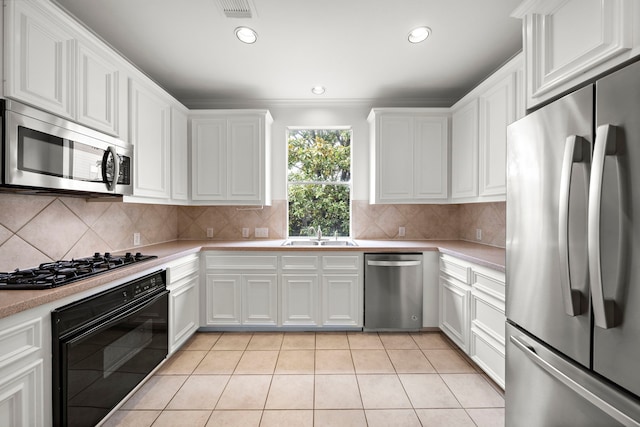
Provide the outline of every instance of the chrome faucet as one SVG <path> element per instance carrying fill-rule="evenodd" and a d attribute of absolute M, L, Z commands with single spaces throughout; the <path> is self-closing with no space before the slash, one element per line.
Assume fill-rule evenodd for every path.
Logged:
<path fill-rule="evenodd" d="M 307 229 L 308 231 L 310 236 L 315 234 L 317 240 L 321 240 L 322 238 L 322 231 L 319 225 L 317 229 L 317 231 L 315 227 L 311 226 Z"/>

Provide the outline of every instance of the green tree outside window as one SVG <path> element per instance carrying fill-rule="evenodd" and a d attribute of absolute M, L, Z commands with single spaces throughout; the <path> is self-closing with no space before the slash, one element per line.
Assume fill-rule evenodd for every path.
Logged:
<path fill-rule="evenodd" d="M 289 237 L 308 236 L 312 226 L 316 231 L 319 226 L 325 236 L 348 236 L 350 232 L 351 186 L 351 129 L 291 129 L 288 135 L 288 177 Z"/>

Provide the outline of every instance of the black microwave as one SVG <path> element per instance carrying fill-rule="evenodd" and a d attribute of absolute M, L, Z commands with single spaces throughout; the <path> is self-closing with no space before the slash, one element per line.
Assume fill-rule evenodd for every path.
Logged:
<path fill-rule="evenodd" d="M 131 145 L 121 140 L 20 103 L 4 100 L 2 111 L 2 186 L 14 191 L 34 194 L 41 193 L 93 197 L 131 195 L 133 187 L 132 182 L 132 159 L 133 149 Z"/>

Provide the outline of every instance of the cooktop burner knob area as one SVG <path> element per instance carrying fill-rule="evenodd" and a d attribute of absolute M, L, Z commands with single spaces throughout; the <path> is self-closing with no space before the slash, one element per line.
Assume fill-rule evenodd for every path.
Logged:
<path fill-rule="evenodd" d="M 109 252 L 105 252 L 104 257 L 105 258 L 111 258 L 111 253 Z"/>
<path fill-rule="evenodd" d="M 144 256 L 139 252 L 138 251 L 135 255 L 135 258 L 138 259 Z"/>
<path fill-rule="evenodd" d="M 95 258 L 100 258 L 101 256 L 102 255 L 98 252 L 95 252 L 93 256 Z"/>

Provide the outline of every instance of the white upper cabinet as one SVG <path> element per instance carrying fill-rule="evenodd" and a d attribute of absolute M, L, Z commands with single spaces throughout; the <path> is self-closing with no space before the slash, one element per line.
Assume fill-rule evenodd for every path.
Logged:
<path fill-rule="evenodd" d="M 127 95 L 126 78 L 114 59 L 107 53 L 94 48 L 85 43 L 78 43 L 78 66 L 77 79 L 78 97 L 77 120 L 82 123 L 94 128 L 116 136 L 126 134 L 126 105 Z"/>
<path fill-rule="evenodd" d="M 11 0 L 6 2 L 5 57 L 5 96 L 18 100 L 109 134 L 123 139 L 127 139 L 127 108 L 126 79 L 123 72 L 124 61 L 107 47 L 99 42 L 83 28 L 51 3 L 32 0 Z"/>
<path fill-rule="evenodd" d="M 526 107 L 530 108 L 556 97 L 573 88 L 640 54 L 640 3 L 636 0 L 527 0 L 513 13 L 514 17 L 523 19 L 524 31 L 524 47 L 527 57 Z"/>
<path fill-rule="evenodd" d="M 189 197 L 189 167 L 188 144 L 188 110 L 172 106 L 171 113 L 171 196 L 174 201 L 181 201 L 186 202 Z"/>
<path fill-rule="evenodd" d="M 451 188 L 451 202 L 466 202 L 504 201 L 506 196 L 506 128 L 511 123 L 524 115 L 523 74 L 522 55 L 518 55 L 484 81 L 452 107 Z"/>
<path fill-rule="evenodd" d="M 191 114 L 192 191 L 191 197 L 193 204 L 217 204 L 240 205 L 271 205 L 270 164 L 270 129 L 272 121 L 270 113 L 265 110 L 203 110 Z"/>
<path fill-rule="evenodd" d="M 452 113 L 452 135 L 451 158 L 452 173 L 451 182 L 451 195 L 452 199 L 477 197 L 478 193 L 478 141 L 479 131 L 478 98 L 473 98 Z"/>
<path fill-rule="evenodd" d="M 134 146 L 134 196 L 151 197 L 165 199 L 170 198 L 170 133 L 171 107 L 169 101 L 157 89 L 142 84 L 135 80 L 130 80 L 130 141 Z"/>
<path fill-rule="evenodd" d="M 449 115 L 447 109 L 390 109 L 373 109 L 368 118 L 370 125 L 370 152 L 371 158 L 370 203 L 433 203 L 446 201 L 448 193 L 448 139 Z"/>
<path fill-rule="evenodd" d="M 5 2 L 5 26 L 5 51 L 5 96 L 19 100 L 45 109 L 55 114 L 68 118 L 73 119 L 75 114 L 73 101 L 74 95 L 73 87 L 76 40 L 71 27 L 39 2 L 14 0 Z"/>

